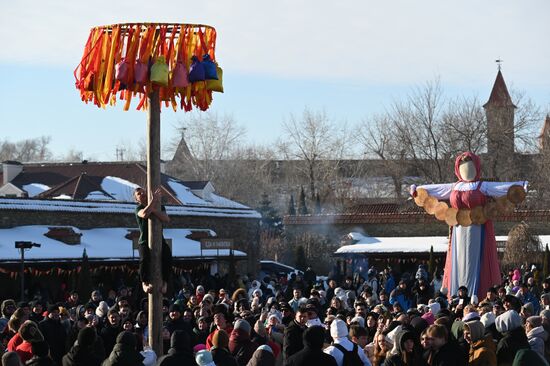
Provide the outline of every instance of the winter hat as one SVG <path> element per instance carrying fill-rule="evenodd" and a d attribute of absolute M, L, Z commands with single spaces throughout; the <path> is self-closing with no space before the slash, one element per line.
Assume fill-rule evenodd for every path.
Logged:
<path fill-rule="evenodd" d="M 313 349 L 321 350 L 324 344 L 325 333 L 325 329 L 320 326 L 313 326 L 306 329 L 303 334 L 303 344 Z"/>
<path fill-rule="evenodd" d="M 522 306 L 522 310 L 528 311 L 530 315 L 534 313 L 534 308 L 533 303 L 529 302 L 527 302 Z"/>
<path fill-rule="evenodd" d="M 42 357 L 43 358 L 48 356 L 49 352 L 49 344 L 45 341 L 40 341 L 36 342 L 32 342 L 31 345 L 31 350 L 33 355 L 38 357 Z"/>
<path fill-rule="evenodd" d="M 204 344 L 198 344 L 193 347 L 193 353 L 195 353 L 195 354 L 203 350 L 206 350 L 206 345 Z"/>
<path fill-rule="evenodd" d="M 102 318 L 106 316 L 109 310 L 109 308 L 108 304 L 104 301 L 100 301 L 99 305 L 98 306 L 95 310 L 95 314 L 99 317 Z"/>
<path fill-rule="evenodd" d="M 175 304 L 171 304 L 169 308 L 169 312 L 177 312 L 182 313 L 182 311 L 181 307 L 177 304 L 173 303 Z"/>
<path fill-rule="evenodd" d="M 428 304 L 430 311 L 433 315 L 435 317 L 439 312 L 441 309 L 441 305 L 437 302 L 433 302 L 435 303 Z"/>
<path fill-rule="evenodd" d="M 11 306 L 15 307 L 16 305 L 15 301 L 12 299 L 7 299 L 3 301 L 0 307 L 0 312 L 1 310 L 2 315 L 8 315 L 4 313 L 4 312 L 7 306 Z"/>
<path fill-rule="evenodd" d="M 480 316 L 478 312 L 472 311 L 474 312 L 470 312 L 463 316 L 462 321 L 465 322 L 476 320 L 480 320 Z"/>
<path fill-rule="evenodd" d="M 351 318 L 351 323 L 356 323 L 360 326 L 364 328 L 365 326 L 365 319 L 363 317 L 359 316 L 355 316 L 352 320 Z"/>
<path fill-rule="evenodd" d="M 133 349 L 135 349 L 137 345 L 137 340 L 135 334 L 131 332 L 127 331 L 124 331 L 119 333 L 116 339 L 116 343 L 118 344 L 122 344 L 128 346 Z"/>
<path fill-rule="evenodd" d="M 550 321 L 550 310 L 546 309 L 540 312 L 540 316 L 544 319 L 542 320 L 547 319 L 545 320 Z"/>
<path fill-rule="evenodd" d="M 472 341 L 475 342 L 483 338 L 483 337 L 485 333 L 485 328 L 482 323 L 478 320 L 473 320 L 475 321 L 470 321 L 464 324 L 464 327 L 468 329 L 470 332 Z"/>
<path fill-rule="evenodd" d="M 212 354 L 207 350 L 202 350 L 198 352 L 197 352 L 195 356 L 195 362 L 196 362 L 198 366 L 216 366 L 213 360 Z"/>
<path fill-rule="evenodd" d="M 3 355 L 2 356 L 2 365 L 5 366 L 20 366 L 22 365 L 18 354 L 14 351 L 10 352 L 8 352 Z"/>
<path fill-rule="evenodd" d="M 213 304 L 214 303 L 214 299 L 212 295 L 210 294 L 206 294 L 205 296 L 204 294 L 203 301 L 208 301 Z"/>
<path fill-rule="evenodd" d="M 47 307 L 47 312 L 50 313 L 51 313 L 57 310 L 58 311 L 59 311 L 59 307 L 58 305 L 52 304 Z"/>
<path fill-rule="evenodd" d="M 336 318 L 331 324 L 330 329 L 330 334 L 332 338 L 340 338 L 347 337 L 348 335 L 348 329 L 346 323 L 340 319 Z"/>
<path fill-rule="evenodd" d="M 522 326 L 522 320 L 519 314 L 514 310 L 509 310 L 495 318 L 496 329 L 501 333 L 508 332 Z"/>
<path fill-rule="evenodd" d="M 533 328 L 538 327 L 542 325 L 542 317 L 540 316 L 531 316 L 526 319 L 526 322 L 530 324 Z"/>
<path fill-rule="evenodd" d="M 496 316 L 495 316 L 493 312 L 489 312 L 482 315 L 480 320 L 486 329 L 487 328 L 490 326 L 495 323 Z"/>
<path fill-rule="evenodd" d="M 235 321 L 234 328 L 235 330 L 240 329 L 248 334 L 252 333 L 251 332 L 251 327 L 249 323 L 245 320 L 243 319 L 239 319 Z"/>
<path fill-rule="evenodd" d="M 20 337 L 24 340 L 30 343 L 35 342 L 41 341 L 45 340 L 37 325 L 34 321 L 26 320 L 21 326 L 19 330 Z"/>
<path fill-rule="evenodd" d="M 170 347 L 178 351 L 185 351 L 189 350 L 190 353 L 191 349 L 191 342 L 189 334 L 185 331 L 181 330 L 176 330 L 172 333 L 170 341 Z"/>
<path fill-rule="evenodd" d="M 257 350 L 261 350 L 269 352 L 273 354 L 273 351 L 271 347 L 266 344 L 262 345 L 260 345 L 257 349 Z"/>
<path fill-rule="evenodd" d="M 94 343 L 96 339 L 96 332 L 94 328 L 88 327 L 84 327 L 79 331 L 77 339 L 79 347 L 85 347 L 92 346 Z"/>
<path fill-rule="evenodd" d="M 273 318 L 277 319 L 278 323 L 281 323 L 281 318 L 282 318 L 279 312 L 278 312 L 271 314 L 268 318 L 268 322 Z"/>
<path fill-rule="evenodd" d="M 213 348 L 227 349 L 229 344 L 229 337 L 227 333 L 223 330 L 217 330 L 212 337 L 212 342 Z"/>
<path fill-rule="evenodd" d="M 198 285 L 196 289 L 197 294 L 198 293 L 200 292 L 204 293 L 205 291 L 204 287 L 202 285 Z"/>
<path fill-rule="evenodd" d="M 424 314 L 420 317 L 423 319 L 429 324 L 427 325 L 433 325 L 435 321 L 435 318 L 433 313 L 431 312 L 429 312 Z"/>

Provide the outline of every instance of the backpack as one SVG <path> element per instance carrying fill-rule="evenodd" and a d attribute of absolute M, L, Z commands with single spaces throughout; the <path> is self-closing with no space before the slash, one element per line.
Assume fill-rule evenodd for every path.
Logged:
<path fill-rule="evenodd" d="M 349 351 L 339 344 L 334 344 L 332 345 L 342 353 L 344 357 L 343 360 L 343 366 L 363 366 L 364 364 L 360 357 L 358 353 L 358 345 L 354 343 L 353 350 Z"/>

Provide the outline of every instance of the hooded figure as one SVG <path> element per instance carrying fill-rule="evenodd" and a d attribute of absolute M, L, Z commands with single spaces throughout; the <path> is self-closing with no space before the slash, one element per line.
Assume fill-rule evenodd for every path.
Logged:
<path fill-rule="evenodd" d="M 102 364 L 104 366 L 129 366 L 142 365 L 144 358 L 137 349 L 137 341 L 136 337 L 132 332 L 124 331 L 117 336 L 116 343 L 110 355 Z"/>
<path fill-rule="evenodd" d="M 402 330 L 396 335 L 395 340 L 395 354 L 394 354 L 385 360 L 384 366 L 409 366 L 418 365 L 422 364 L 422 359 L 420 355 L 416 352 L 415 347 L 415 336 L 413 332 L 406 330 Z"/>
<path fill-rule="evenodd" d="M 238 366 L 237 362 L 234 358 L 229 351 L 229 336 L 224 330 L 220 330 L 214 334 L 212 338 L 212 342 L 211 355 L 212 353 L 214 363 L 218 366 Z"/>
<path fill-rule="evenodd" d="M 62 358 L 62 366 L 97 366 L 101 365 L 103 358 L 96 352 L 94 347 L 97 337 L 96 330 L 91 327 L 84 327 L 79 331 L 77 340 L 66 355 Z"/>
<path fill-rule="evenodd" d="M 26 366 L 53 366 L 55 365 L 53 361 L 49 356 L 49 344 L 45 341 L 40 341 L 32 343 L 32 348 L 33 356 L 30 360 L 26 362 Z"/>
<path fill-rule="evenodd" d="M 188 333 L 182 330 L 177 330 L 172 333 L 170 341 L 170 348 L 167 354 L 161 357 L 157 362 L 157 366 L 168 366 L 185 365 L 194 366 L 196 365 L 195 360 L 191 346 L 191 341 L 190 337 Z"/>
<path fill-rule="evenodd" d="M 495 350 L 495 346 L 491 336 L 485 337 L 485 328 L 481 322 L 477 320 L 471 321 L 464 324 L 464 330 L 470 333 L 469 365 L 476 366 L 483 366 L 487 365 L 492 366 L 497 366 L 497 360 Z"/>
<path fill-rule="evenodd" d="M 18 332 L 23 340 L 23 342 L 17 346 L 15 350 L 23 363 L 31 359 L 35 355 L 32 351 L 32 343 L 44 341 L 43 335 L 34 321 L 26 320 L 21 326 Z"/>
<path fill-rule="evenodd" d="M 252 357 L 253 353 L 257 349 L 258 345 L 257 343 L 251 341 L 250 336 L 251 330 L 251 326 L 247 321 L 242 319 L 238 319 L 235 323 L 233 331 L 231 333 L 229 343 L 229 349 L 231 353 L 235 358 L 239 366 L 245 366 Z"/>
<path fill-rule="evenodd" d="M 495 235 L 492 221 L 487 219 L 482 215 L 483 219 L 476 223 L 466 226 L 457 224 L 452 226 L 450 245 L 447 253 L 444 272 L 443 287 L 449 289 L 449 296 L 456 295 L 458 287 L 463 285 L 470 289 L 471 294 L 477 294 L 478 298 L 482 298 L 493 284 L 501 282 L 499 264 L 497 255 Z M 514 185 L 518 185 L 526 189 L 527 181 L 507 182 L 495 182 L 481 181 L 481 162 L 479 157 L 471 152 L 464 152 L 457 156 L 455 163 L 455 172 L 458 182 L 454 183 L 424 185 L 419 187 L 425 189 L 429 195 L 439 200 L 449 200 L 452 208 L 459 210 L 472 210 L 486 205 L 488 197 L 496 198 L 506 196 L 510 187 Z M 411 194 L 415 197 L 417 188 L 414 184 L 411 188 Z"/>
<path fill-rule="evenodd" d="M 548 334 L 545 330 L 542 325 L 542 317 L 538 316 L 532 316 L 526 319 L 526 327 L 528 342 L 532 350 L 536 352 L 543 358 L 545 357 L 545 344 L 548 338 Z"/>
<path fill-rule="evenodd" d="M 325 349 L 324 352 L 334 357 L 338 366 L 343 366 L 344 356 L 344 352 L 351 352 L 351 357 L 358 358 L 357 362 L 363 362 L 364 365 L 370 365 L 370 362 L 362 349 L 348 339 L 348 329 L 346 323 L 340 319 L 336 319 L 331 323 L 330 330 L 330 334 L 333 339 L 333 344 Z"/>
<path fill-rule="evenodd" d="M 271 348 L 267 345 L 260 345 L 256 350 L 247 364 L 247 366 L 275 366 L 275 357 Z"/>
<path fill-rule="evenodd" d="M 323 348 L 325 335 L 325 331 L 323 327 L 319 326 L 313 326 L 306 329 L 303 335 L 304 348 L 287 359 L 285 366 L 305 366 L 309 365 L 322 366 L 336 366 L 337 364 L 335 358 L 323 352 Z"/>
<path fill-rule="evenodd" d="M 522 349 L 530 349 L 526 334 L 522 326 L 522 321 L 520 315 L 514 310 L 508 310 L 495 319 L 496 330 L 503 334 L 503 338 L 498 343 L 496 352 L 498 365 L 511 365 L 517 352 Z"/>

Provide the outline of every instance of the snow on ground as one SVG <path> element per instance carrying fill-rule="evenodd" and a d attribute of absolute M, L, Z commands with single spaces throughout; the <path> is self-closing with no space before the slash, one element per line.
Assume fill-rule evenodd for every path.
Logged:
<path fill-rule="evenodd" d="M 35 247 L 25 251 L 25 259 L 30 261 L 37 260 L 60 260 L 81 259 L 85 248 L 90 260 L 114 260 L 138 258 L 140 254 L 132 249 L 132 241 L 124 237 L 132 230 L 136 228 L 106 228 L 83 230 L 73 228 L 74 232 L 81 233 L 81 244 L 71 245 L 43 236 L 49 231 L 49 226 L 37 225 L 35 226 L 21 226 L 8 229 L 0 229 L 0 261 L 16 261 L 20 259 L 20 250 L 14 247 L 16 241 L 30 241 L 41 244 L 40 248 Z M 186 238 L 193 229 L 164 229 L 164 235 L 165 239 L 172 239 L 173 258 L 201 258 L 200 242 Z M 206 250 L 201 253 L 203 257 L 229 256 L 229 250 Z M 238 257 L 247 256 L 243 251 L 234 250 L 233 254 Z"/>
<path fill-rule="evenodd" d="M 32 183 L 30 184 L 21 186 L 23 187 L 21 188 L 27 192 L 29 197 L 34 197 L 39 194 L 50 189 L 50 187 L 46 185 L 38 183 Z"/>
<path fill-rule="evenodd" d="M 134 200 L 133 195 L 135 188 L 139 187 L 138 185 L 124 179 L 117 177 L 110 176 L 106 176 L 102 181 L 101 186 L 104 191 L 115 198 L 115 200 L 129 202 L 133 202 Z"/>

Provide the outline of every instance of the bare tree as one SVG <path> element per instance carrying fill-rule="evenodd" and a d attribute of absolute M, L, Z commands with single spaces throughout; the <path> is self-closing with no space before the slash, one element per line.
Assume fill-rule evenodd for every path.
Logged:
<path fill-rule="evenodd" d="M 31 162 L 46 161 L 52 159 L 52 154 L 49 148 L 49 145 L 51 141 L 51 137 L 47 136 L 40 136 L 42 137 L 21 140 L 16 142 L 11 142 L 7 140 L 2 141 L 0 140 L 0 161 L 9 160 L 16 160 L 22 162 Z"/>
<path fill-rule="evenodd" d="M 542 254 L 543 248 L 539 237 L 531 232 L 529 225 L 524 222 L 521 222 L 512 228 L 509 233 L 504 254 L 503 263 L 506 267 L 511 268 L 514 266 L 528 265 L 534 262 L 537 263 L 541 263 L 543 257 Z"/>
<path fill-rule="evenodd" d="M 288 120 L 283 121 L 284 135 L 284 143 L 279 143 L 279 152 L 285 159 L 296 160 L 304 164 L 294 164 L 298 171 L 308 182 L 310 199 L 314 200 L 317 193 L 322 190 L 321 183 L 334 183 L 334 179 L 338 176 L 338 171 L 343 159 L 347 157 L 349 149 L 347 130 L 345 123 L 339 128 L 330 120 L 325 112 L 313 112 L 306 108 L 300 119 L 291 114 Z"/>

